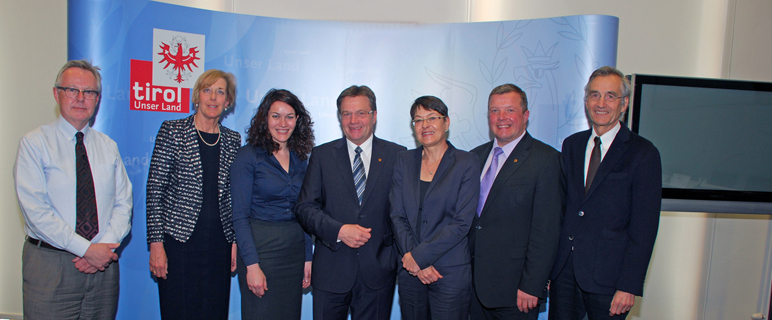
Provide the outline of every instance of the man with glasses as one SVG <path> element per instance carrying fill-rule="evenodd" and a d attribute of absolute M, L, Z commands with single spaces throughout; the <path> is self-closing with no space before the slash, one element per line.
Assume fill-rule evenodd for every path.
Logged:
<path fill-rule="evenodd" d="M 377 117 L 375 95 L 368 86 L 352 86 L 342 91 L 337 100 L 338 115 L 345 137 L 319 146 L 313 149 L 304 181 L 295 210 L 299 222 L 308 233 L 317 236 L 312 266 L 313 306 L 313 316 L 315 320 L 345 320 L 350 310 L 353 320 L 376 319 L 389 320 L 393 301 L 398 253 L 394 247 L 390 216 L 389 192 L 397 153 L 407 148 L 378 138 L 373 135 Z"/>
<path fill-rule="evenodd" d="M 591 126 L 590 130 L 574 134 L 564 140 L 562 150 L 566 183 L 566 205 L 557 258 L 551 273 L 549 319 L 582 319 L 586 314 L 589 319 L 625 319 L 634 304 L 634 298 L 643 294 L 644 281 L 657 233 L 661 200 L 661 162 L 658 150 L 652 143 L 632 132 L 620 121 L 621 115 L 627 110 L 630 93 L 630 83 L 619 70 L 609 66 L 593 71 L 585 88 L 585 111 Z"/>
<path fill-rule="evenodd" d="M 472 150 L 479 158 L 482 165 L 480 199 L 470 233 L 470 246 L 473 256 L 473 283 L 474 293 L 471 305 L 472 319 L 538 319 L 539 306 L 547 296 L 546 288 L 549 274 L 556 255 L 564 200 L 564 189 L 559 152 L 552 147 L 532 137 L 527 131 L 529 114 L 526 93 L 515 84 L 504 84 L 493 89 L 488 100 L 488 124 L 494 140 Z"/>
<path fill-rule="evenodd" d="M 90 128 L 89 123 L 99 102 L 101 87 L 100 69 L 83 60 L 67 62 L 57 76 L 53 92 L 61 116 L 55 121 L 31 131 L 21 139 L 14 168 L 14 180 L 20 207 L 24 218 L 27 237 L 23 250 L 23 306 L 25 319 L 106 319 L 115 317 L 119 290 L 119 273 L 118 256 L 114 251 L 129 232 L 132 206 L 132 188 L 115 142 L 102 133 Z"/>

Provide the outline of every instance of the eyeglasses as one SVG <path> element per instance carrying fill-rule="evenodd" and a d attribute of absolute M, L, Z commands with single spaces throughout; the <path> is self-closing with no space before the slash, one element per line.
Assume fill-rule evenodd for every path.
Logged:
<path fill-rule="evenodd" d="M 424 121 L 427 125 L 432 125 L 436 123 L 439 119 L 442 119 L 446 117 L 444 116 L 432 116 L 424 119 L 418 118 L 414 119 L 412 122 L 413 126 L 417 127 L 423 125 Z"/>
<path fill-rule="evenodd" d="M 615 94 L 611 92 L 607 92 L 606 94 L 602 94 L 598 92 L 591 92 L 588 97 L 591 101 L 599 101 L 602 95 L 606 101 L 613 102 L 622 97 Z"/>
<path fill-rule="evenodd" d="M 69 98 L 77 99 L 80 93 L 82 92 L 85 99 L 91 100 L 95 100 L 99 95 L 99 92 L 94 90 L 81 90 L 74 88 L 57 86 L 56 88 L 64 91 L 66 96 L 71 97 Z"/>
<path fill-rule="evenodd" d="M 368 112 L 364 111 L 350 112 L 344 112 L 340 113 L 340 115 L 341 119 L 346 120 L 351 119 L 352 115 L 359 119 L 362 119 L 369 115 L 373 113 L 373 110 L 372 110 Z"/>

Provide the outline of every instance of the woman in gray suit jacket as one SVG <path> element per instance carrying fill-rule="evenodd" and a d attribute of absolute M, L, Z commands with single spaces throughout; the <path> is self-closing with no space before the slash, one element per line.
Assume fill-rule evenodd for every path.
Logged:
<path fill-rule="evenodd" d="M 475 155 L 455 148 L 446 138 L 449 127 L 448 108 L 438 97 L 425 96 L 417 98 L 410 110 L 415 136 L 422 146 L 416 149 L 400 152 L 395 166 L 390 196 L 392 221 L 397 245 L 402 256 L 398 278 L 398 289 L 402 319 L 468 319 L 471 284 L 471 259 L 468 244 L 468 235 L 478 201 L 480 168 L 479 161 Z"/>
<path fill-rule="evenodd" d="M 241 142 L 240 134 L 221 125 L 220 120 L 222 113 L 235 105 L 236 82 L 232 74 L 218 70 L 208 70 L 199 77 L 193 89 L 193 101 L 197 113 L 184 119 L 164 121 L 158 133 L 147 180 L 147 238 L 150 248 L 150 270 L 158 280 L 161 315 L 163 319 L 227 319 L 230 287 L 230 275 L 236 268 L 236 242 L 231 219 L 232 215 L 229 170 Z"/>

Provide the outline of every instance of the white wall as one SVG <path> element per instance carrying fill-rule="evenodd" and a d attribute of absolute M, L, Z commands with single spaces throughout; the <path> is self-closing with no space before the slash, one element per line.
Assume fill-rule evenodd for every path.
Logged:
<path fill-rule="evenodd" d="M 718 77 L 772 81 L 772 4 L 769 0 L 656 0 L 642 1 L 608 0 L 553 0 L 537 1 L 515 0 L 283 0 L 166 0 L 166 2 L 208 9 L 257 15 L 302 19 L 431 23 L 468 22 L 525 19 L 584 14 L 605 14 L 620 17 L 618 66 L 623 72 L 700 77 Z M 753 312 L 768 312 L 771 256 L 772 223 L 769 216 L 663 212 L 658 239 L 647 279 L 644 298 L 637 300 L 630 319 L 748 319 Z M 0 307 L 0 314 L 21 314 L 21 246 L 24 236 L 22 227 L 23 223 L 16 201 L 11 172 L 19 138 L 33 128 L 51 121 L 58 115 L 51 91 L 54 75 L 66 60 L 66 1 L 30 0 L 26 1 L 0 0 L 0 86 L 4 117 L 0 117 L 0 129 L 4 133 L 0 148 L 0 200 L 5 204 L 0 213 L 0 223 L 5 229 L 0 235 Z"/>
<path fill-rule="evenodd" d="M 24 1 L 0 0 L 0 74 L 0 96 L 3 100 L 0 104 L 0 136 L 0 186 L 0 225 L 3 229 L 0 233 L 0 318 L 5 314 L 22 314 L 21 250 L 24 239 L 23 220 L 18 207 L 13 181 L 12 171 L 19 139 L 29 131 L 45 123 L 53 121 L 59 114 L 53 96 L 52 89 L 56 74 L 66 60 L 66 2 L 38 0 Z"/>
<path fill-rule="evenodd" d="M 729 2 L 729 13 L 733 23 L 729 25 L 731 29 L 732 39 L 727 41 L 728 66 L 725 75 L 733 79 L 742 79 L 762 81 L 772 81 L 772 60 L 770 52 L 772 47 L 772 18 L 772 1 L 766 0 L 734 0 Z"/>

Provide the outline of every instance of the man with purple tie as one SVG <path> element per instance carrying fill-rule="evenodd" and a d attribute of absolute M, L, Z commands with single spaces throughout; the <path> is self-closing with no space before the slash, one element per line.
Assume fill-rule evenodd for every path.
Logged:
<path fill-rule="evenodd" d="M 474 293 L 471 304 L 472 319 L 538 319 L 539 303 L 545 300 L 547 281 L 557 250 L 564 191 L 560 162 L 560 154 L 553 148 L 532 137 L 527 131 L 529 113 L 526 93 L 514 84 L 504 84 L 493 89 L 488 100 L 488 112 L 489 128 L 495 139 L 472 150 L 479 158 L 483 165 L 479 204 L 470 234 L 470 245 L 473 257 L 473 283 Z"/>
<path fill-rule="evenodd" d="M 119 285 L 118 255 L 114 251 L 129 232 L 132 208 L 132 188 L 115 142 L 105 135 L 91 128 L 89 123 L 99 102 L 101 87 L 99 68 L 84 60 L 67 62 L 57 76 L 53 92 L 61 116 L 54 122 L 31 131 L 21 139 L 14 168 L 14 180 L 20 207 L 24 218 L 27 237 L 23 250 L 23 305 L 25 319 L 114 319 L 117 308 Z"/>

